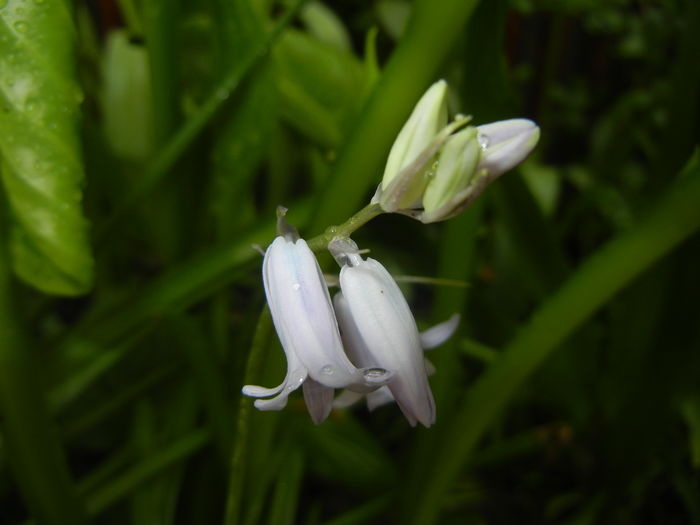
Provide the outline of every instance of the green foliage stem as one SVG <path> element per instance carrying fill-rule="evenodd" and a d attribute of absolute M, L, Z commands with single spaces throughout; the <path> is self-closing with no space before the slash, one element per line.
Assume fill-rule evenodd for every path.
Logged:
<path fill-rule="evenodd" d="M 15 476 L 30 513 L 39 523 L 49 525 L 80 524 L 84 522 L 81 506 L 73 487 L 56 431 L 49 417 L 41 382 L 37 380 L 36 368 L 31 349 L 26 340 L 13 298 L 11 276 L 5 247 L 0 247 L 0 411 L 2 415 L 2 430 L 6 447 L 5 453 L 13 464 Z"/>
<path fill-rule="evenodd" d="M 629 231 L 612 240 L 587 260 L 560 289 L 550 296 L 488 370 L 468 392 L 462 406 L 455 414 L 445 434 L 444 441 L 434 462 L 430 479 L 415 509 L 411 509 L 407 522 L 424 525 L 436 523 L 444 494 L 463 466 L 480 438 L 500 414 L 527 379 L 559 345 L 617 292 L 693 233 L 700 228 L 700 157 L 696 155 L 646 218 Z"/>
<path fill-rule="evenodd" d="M 237 418 L 236 433 L 229 468 L 229 482 L 224 521 L 225 525 L 234 525 L 240 522 L 241 516 L 241 501 L 244 487 L 245 463 L 250 437 L 251 426 L 250 421 L 253 404 L 249 398 L 241 396 Z M 246 371 L 244 379 L 246 383 L 252 383 L 259 374 L 263 361 L 265 352 L 269 344 L 273 328 L 271 315 L 269 309 L 266 305 L 260 315 L 251 347 Z"/>

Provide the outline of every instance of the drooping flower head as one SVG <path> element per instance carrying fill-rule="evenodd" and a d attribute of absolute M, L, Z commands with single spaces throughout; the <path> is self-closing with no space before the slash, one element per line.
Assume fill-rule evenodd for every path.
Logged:
<path fill-rule="evenodd" d="M 344 352 L 336 320 L 328 291 L 316 258 L 304 240 L 282 220 L 285 212 L 281 211 L 278 229 L 280 234 L 266 250 L 263 262 L 263 280 L 267 299 L 274 325 L 287 358 L 287 371 L 284 381 L 273 389 L 248 384 L 243 387 L 243 394 L 255 397 L 275 397 L 255 400 L 255 407 L 262 410 L 279 410 L 285 407 L 289 394 L 303 384 L 304 396 L 311 416 L 315 423 L 320 423 L 327 417 L 331 409 L 334 388 L 347 388 L 362 392 L 371 391 L 387 383 L 391 376 L 390 372 L 375 366 L 359 369 L 353 365 Z"/>

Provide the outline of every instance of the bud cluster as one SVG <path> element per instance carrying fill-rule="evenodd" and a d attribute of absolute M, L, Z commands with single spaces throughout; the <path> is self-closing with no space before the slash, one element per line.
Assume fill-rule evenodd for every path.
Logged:
<path fill-rule="evenodd" d="M 406 214 L 425 223 L 436 222 L 450 218 L 462 210 L 475 199 L 492 180 L 519 164 L 534 148 L 539 138 L 539 129 L 535 123 L 527 119 L 511 119 L 478 126 L 469 125 L 470 118 L 458 115 L 449 124 L 447 113 L 447 84 L 443 79 L 431 86 L 419 101 L 392 146 L 381 183 L 373 199 L 386 212 Z"/>

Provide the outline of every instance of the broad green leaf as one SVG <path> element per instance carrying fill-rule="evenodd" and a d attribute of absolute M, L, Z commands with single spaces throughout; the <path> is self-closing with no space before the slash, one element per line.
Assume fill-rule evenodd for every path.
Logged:
<path fill-rule="evenodd" d="M 71 15 L 65 3 L 56 1 L 25 2 L 21 0 L 9 0 L 0 11 L 0 145 L 2 179 L 13 219 L 13 229 L 10 240 L 15 272 L 25 281 L 44 292 L 65 295 L 77 295 L 88 291 L 93 281 L 93 262 L 88 243 L 88 225 L 81 208 L 83 173 L 78 136 L 78 109 L 83 97 L 73 72 L 73 49 L 75 37 Z"/>

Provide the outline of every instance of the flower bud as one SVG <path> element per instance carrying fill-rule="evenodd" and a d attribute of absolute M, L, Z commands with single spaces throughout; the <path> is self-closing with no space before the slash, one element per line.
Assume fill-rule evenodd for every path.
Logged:
<path fill-rule="evenodd" d="M 423 204 L 424 212 L 420 217 L 421 221 L 425 223 L 437 221 L 447 217 L 457 208 L 464 199 L 464 193 L 473 187 L 477 173 L 477 165 L 480 159 L 480 148 L 477 138 L 477 129 L 471 126 L 449 137 L 441 151 L 436 170 L 423 195 Z"/>
<path fill-rule="evenodd" d="M 434 177 L 427 186 L 423 198 L 423 211 L 410 211 L 410 215 L 424 223 L 429 223 L 448 219 L 459 213 L 478 197 L 489 183 L 524 160 L 536 145 L 539 138 L 539 127 L 529 119 L 509 119 L 475 127 L 470 127 L 450 136 L 440 150 Z"/>
<path fill-rule="evenodd" d="M 382 207 L 388 211 L 411 207 L 419 201 L 428 181 L 423 173 L 431 166 L 436 149 L 430 154 L 421 156 L 433 143 L 437 135 L 447 124 L 447 84 L 443 79 L 432 85 L 421 98 L 397 137 L 390 151 L 379 191 Z"/>
<path fill-rule="evenodd" d="M 477 128 L 479 142 L 482 148 L 482 154 L 478 169 L 487 170 L 490 181 L 513 168 L 525 159 L 537 144 L 540 134 L 539 127 L 532 121 L 528 119 L 509 119 L 479 126 Z"/>

